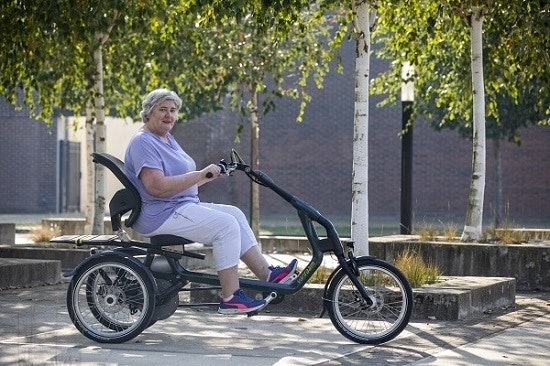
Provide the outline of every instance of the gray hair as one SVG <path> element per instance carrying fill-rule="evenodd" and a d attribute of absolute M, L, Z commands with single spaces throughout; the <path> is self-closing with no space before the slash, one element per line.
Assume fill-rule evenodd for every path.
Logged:
<path fill-rule="evenodd" d="M 144 123 L 149 120 L 149 116 L 154 107 L 162 103 L 166 100 L 173 100 L 176 106 L 178 112 L 182 105 L 182 99 L 173 91 L 166 89 L 157 89 L 150 92 L 142 102 L 142 110 L 140 113 L 141 118 Z"/>

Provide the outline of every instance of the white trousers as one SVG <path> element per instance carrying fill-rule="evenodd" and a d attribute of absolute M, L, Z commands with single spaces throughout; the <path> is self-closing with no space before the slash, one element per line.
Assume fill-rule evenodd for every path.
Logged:
<path fill-rule="evenodd" d="M 204 244 L 211 244 L 213 249 L 213 257 L 215 268 L 219 271 L 238 265 L 241 256 L 258 243 L 243 212 L 235 206 L 212 203 L 199 202 L 201 203 L 188 203 L 181 206 L 156 230 L 146 236 L 151 236 L 163 234 L 170 234 L 184 237 L 192 241 Z"/>

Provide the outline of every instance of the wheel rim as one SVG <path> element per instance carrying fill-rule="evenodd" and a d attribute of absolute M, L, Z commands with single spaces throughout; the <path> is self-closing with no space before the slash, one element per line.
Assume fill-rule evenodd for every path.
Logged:
<path fill-rule="evenodd" d="M 363 339 L 381 339 L 391 334 L 401 326 L 409 305 L 405 289 L 397 276 L 383 267 L 373 266 L 359 267 L 359 278 L 366 290 L 375 301 L 372 307 L 368 305 L 348 276 L 343 276 L 336 285 L 333 308 L 336 318 L 341 325 L 358 338 Z"/>
<path fill-rule="evenodd" d="M 75 285 L 72 300 L 75 316 L 80 324 L 88 331 L 102 338 L 121 337 L 131 332 L 142 323 L 149 310 L 149 291 L 142 277 L 131 268 L 121 263 L 104 263 L 92 267 L 80 276 Z"/>

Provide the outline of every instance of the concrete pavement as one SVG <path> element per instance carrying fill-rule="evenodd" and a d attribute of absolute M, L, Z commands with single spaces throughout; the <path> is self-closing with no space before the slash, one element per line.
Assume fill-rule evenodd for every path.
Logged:
<path fill-rule="evenodd" d="M 180 307 L 173 316 L 150 327 L 135 339 L 123 344 L 99 344 L 89 340 L 79 333 L 70 321 L 65 304 L 66 284 L 0 291 L 0 365 L 201 365 L 366 365 L 546 365 L 550 356 L 550 293 L 518 294 L 513 308 L 499 310 L 469 321 L 413 321 L 400 336 L 384 345 L 374 346 L 360 345 L 349 341 L 338 333 L 327 317 L 319 318 L 309 315 L 281 315 L 266 311 L 255 317 L 218 315 L 215 307 Z"/>

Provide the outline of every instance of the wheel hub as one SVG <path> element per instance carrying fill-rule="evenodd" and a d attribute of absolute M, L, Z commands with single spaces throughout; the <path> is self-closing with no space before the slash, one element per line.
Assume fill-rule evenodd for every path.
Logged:
<path fill-rule="evenodd" d="M 103 299 L 102 303 L 103 303 L 105 309 L 111 312 L 115 312 L 120 310 L 123 304 L 125 303 L 126 299 L 125 293 L 119 288 L 108 288 L 103 295 Z"/>

